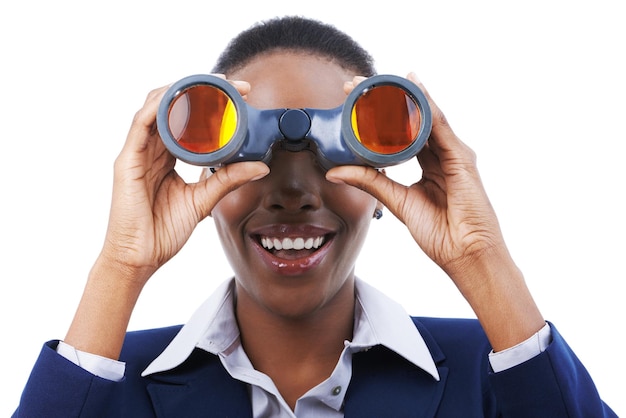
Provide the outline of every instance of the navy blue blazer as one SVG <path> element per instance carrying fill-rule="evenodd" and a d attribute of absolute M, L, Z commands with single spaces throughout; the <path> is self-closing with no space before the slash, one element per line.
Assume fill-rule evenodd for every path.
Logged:
<path fill-rule="evenodd" d="M 441 379 L 437 382 L 428 374 L 382 346 L 354 354 L 352 379 L 345 397 L 345 418 L 366 417 L 463 417 L 550 417 L 616 417 L 615 413 L 601 401 L 591 377 L 552 324 L 552 341 L 546 351 L 531 360 L 503 372 L 492 373 L 488 361 L 489 343 L 477 320 L 466 319 L 414 318 L 414 323 L 424 338 L 435 361 Z M 120 359 L 126 362 L 126 377 L 119 383 L 96 377 L 57 354 L 55 341 L 45 344 L 23 392 L 20 404 L 13 417 L 228 417 L 243 418 L 252 416 L 247 385 L 230 377 L 217 357 L 197 348 L 186 362 L 174 369 L 143 378 L 140 374 L 174 337 L 181 327 L 180 326 L 128 333 Z"/>

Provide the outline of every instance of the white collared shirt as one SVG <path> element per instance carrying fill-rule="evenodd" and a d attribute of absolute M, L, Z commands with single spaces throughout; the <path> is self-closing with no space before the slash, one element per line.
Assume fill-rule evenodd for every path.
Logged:
<path fill-rule="evenodd" d="M 363 281 L 356 279 L 356 297 L 354 335 L 352 341 L 345 341 L 343 350 L 336 366 L 329 378 L 307 392 L 297 401 L 295 411 L 291 410 L 278 391 L 270 377 L 254 369 L 241 344 L 234 312 L 234 278 L 223 283 L 200 307 L 167 347 L 143 372 L 142 376 L 169 370 L 183 363 L 196 347 L 218 356 L 225 368 L 232 377 L 250 385 L 250 396 L 254 417 L 343 417 L 342 404 L 352 374 L 352 354 L 380 344 L 395 352 L 431 375 L 433 379 L 439 380 L 437 369 L 424 341 L 406 311 L 397 303 Z M 489 354 L 495 371 L 504 370 L 528 359 L 542 352 L 550 338 L 549 328 L 547 324 L 541 331 L 525 342 L 502 352 Z M 79 352 L 66 344 L 60 343 L 57 352 L 95 374 L 113 380 L 120 380 L 123 376 L 123 363 Z"/>
<path fill-rule="evenodd" d="M 197 311 L 161 355 L 154 360 L 142 374 L 144 376 L 172 369 L 182 363 L 196 347 L 218 355 L 225 368 L 234 378 L 249 384 L 254 417 L 343 417 L 342 407 L 344 396 L 351 378 L 353 353 L 381 344 L 394 351 L 424 370 L 437 380 L 439 376 L 434 362 L 423 339 L 416 329 L 409 316 L 401 306 L 364 282 L 357 279 L 354 335 L 352 341 L 346 341 L 338 363 L 330 377 L 303 395 L 297 402 L 293 413 L 281 396 L 273 382 L 268 376 L 254 369 L 240 342 L 234 311 L 234 279 L 222 285 Z"/>

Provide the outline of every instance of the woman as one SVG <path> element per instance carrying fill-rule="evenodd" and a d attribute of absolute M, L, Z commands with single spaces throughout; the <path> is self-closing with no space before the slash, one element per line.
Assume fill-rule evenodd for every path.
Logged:
<path fill-rule="evenodd" d="M 410 187 L 402 186 L 371 167 L 341 166 L 324 171 L 313 152 L 275 150 L 269 163 L 247 162 L 228 165 L 212 173 L 206 171 L 198 184 L 185 184 L 174 170 L 175 159 L 164 148 L 155 126 L 156 113 L 167 86 L 150 93 L 143 108 L 136 114 L 124 147 L 116 161 L 113 200 L 104 246 L 90 273 L 84 294 L 64 341 L 47 342 L 32 373 L 15 416 L 329 416 L 441 416 L 616 416 L 601 401 L 590 377 L 554 327 L 545 322 L 507 248 L 479 177 L 473 152 L 456 137 L 432 98 L 433 124 L 429 142 L 417 157 L 423 170 L 422 178 Z M 376 74 L 370 56 L 342 32 L 320 23 L 300 18 L 283 18 L 260 24 L 239 35 L 221 57 L 214 71 L 222 73 L 255 108 L 332 108 L 340 105 L 363 77 Z M 372 219 L 385 207 L 403 222 L 424 252 L 448 274 L 475 312 L 478 320 L 411 319 L 399 306 L 354 276 L 355 263 Z M 197 224 L 211 215 L 236 276 L 219 288 L 185 326 L 126 333 L 129 319 L 141 290 L 154 272 L 182 248 Z M 310 242 L 306 247 L 290 248 L 295 241 Z M 413 74 L 407 78 L 425 90 Z"/>

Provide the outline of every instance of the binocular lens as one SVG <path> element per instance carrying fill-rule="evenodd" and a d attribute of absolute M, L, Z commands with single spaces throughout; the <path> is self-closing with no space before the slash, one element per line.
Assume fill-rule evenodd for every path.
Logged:
<path fill-rule="evenodd" d="M 374 86 L 360 95 L 354 104 L 351 114 L 351 123 L 353 131 L 358 141 L 366 148 L 375 153 L 387 155 L 398 153 L 408 148 L 416 139 L 420 130 L 421 116 L 416 103 L 404 90 L 398 87 L 389 85 Z"/>
<path fill-rule="evenodd" d="M 209 153 L 217 151 L 227 144 L 233 136 L 237 126 L 237 114 L 234 104 L 227 94 L 215 86 L 203 84 L 199 84 L 190 87 L 182 93 L 178 95 L 170 107 L 168 117 L 169 129 L 173 137 L 181 147 L 191 152 L 198 153 Z"/>

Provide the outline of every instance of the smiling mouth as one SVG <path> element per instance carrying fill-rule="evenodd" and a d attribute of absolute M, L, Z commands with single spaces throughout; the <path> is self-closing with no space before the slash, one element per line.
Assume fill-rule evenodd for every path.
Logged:
<path fill-rule="evenodd" d="M 307 237 L 278 237 L 260 236 L 259 241 L 262 247 L 276 257 L 291 260 L 307 257 L 314 253 L 321 248 L 328 239 L 327 235 L 319 235 L 321 236 Z"/>

